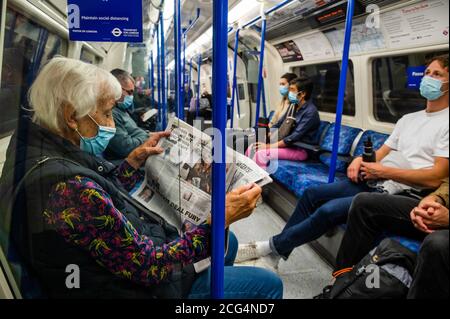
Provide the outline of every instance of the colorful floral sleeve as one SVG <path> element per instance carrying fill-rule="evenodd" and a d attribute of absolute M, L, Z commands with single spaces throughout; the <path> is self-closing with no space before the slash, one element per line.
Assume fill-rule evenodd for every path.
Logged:
<path fill-rule="evenodd" d="M 133 190 L 137 183 L 141 181 L 144 177 L 142 173 L 134 168 L 126 161 L 124 161 L 118 168 L 118 173 L 117 175 L 120 182 L 125 189 L 129 192 Z"/>
<path fill-rule="evenodd" d="M 123 214 L 116 209 L 110 197 L 98 184 L 87 178 L 81 177 L 76 177 L 66 182 L 58 184 L 51 193 L 47 208 L 44 214 L 46 223 L 53 225 L 66 242 L 84 248 L 101 265 L 116 275 L 146 286 L 151 286 L 162 282 L 170 276 L 176 264 L 186 265 L 207 258 L 209 249 L 208 243 L 210 230 L 208 225 L 203 225 L 183 234 L 178 240 L 157 247 L 148 237 L 139 234 Z"/>

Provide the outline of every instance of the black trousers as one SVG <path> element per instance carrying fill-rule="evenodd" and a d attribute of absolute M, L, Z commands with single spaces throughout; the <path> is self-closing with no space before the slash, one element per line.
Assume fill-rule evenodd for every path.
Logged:
<path fill-rule="evenodd" d="M 336 264 L 336 271 L 345 268 L 354 266 L 370 251 L 374 248 L 382 235 L 386 232 L 418 240 L 425 240 L 420 252 L 413 283 L 410 293 L 410 298 L 448 298 L 449 274 L 449 247 L 448 230 L 440 231 L 428 236 L 415 228 L 410 219 L 410 213 L 420 202 L 416 199 L 406 197 L 372 193 L 362 193 L 355 197 L 349 213 L 348 227 L 338 254 Z M 447 239 L 442 240 L 446 233 Z"/>

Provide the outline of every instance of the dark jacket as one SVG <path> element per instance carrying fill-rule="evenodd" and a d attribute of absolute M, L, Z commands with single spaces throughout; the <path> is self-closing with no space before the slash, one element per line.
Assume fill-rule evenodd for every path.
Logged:
<path fill-rule="evenodd" d="M 316 144 L 317 135 L 320 127 L 320 117 L 318 111 L 316 107 L 312 101 L 308 101 L 296 112 L 294 116 L 296 119 L 296 125 L 291 134 L 284 139 L 285 144 L 289 146 L 297 142 L 303 142 L 309 144 Z M 287 112 L 283 116 L 271 129 L 276 129 L 280 128 L 283 123 L 288 115 Z"/>
<path fill-rule="evenodd" d="M 184 269 L 180 264 L 178 271 L 174 272 L 170 280 L 153 288 L 144 288 L 112 274 L 95 262 L 86 251 L 65 242 L 52 226 L 44 222 L 43 215 L 52 187 L 75 176 L 85 176 L 95 181 L 110 195 L 116 208 L 123 213 L 140 234 L 148 236 L 157 246 L 171 241 L 179 236 L 177 230 L 166 223 L 162 218 L 151 212 L 143 213 L 145 209 L 131 199 L 115 178 L 115 168 L 110 163 L 83 152 L 68 141 L 36 125 L 27 119 L 21 119 L 18 130 L 13 137 L 7 152 L 7 157 L 0 183 L 0 228 L 3 232 L 11 226 L 9 233 L 3 234 L 2 247 L 16 254 L 22 266 L 30 272 L 39 283 L 46 297 L 55 298 L 177 298 L 186 297 L 196 276 L 191 265 Z M 65 283 L 67 276 L 66 267 L 72 263 L 80 267 L 81 289 L 67 289 Z M 13 200 L 13 191 L 23 178 L 31 170 L 24 183 Z M 45 158 L 52 158 L 41 165 L 36 165 Z"/>
<path fill-rule="evenodd" d="M 123 110 L 116 106 L 113 110 L 113 114 L 117 132 L 113 139 L 111 140 L 105 153 L 105 157 L 110 160 L 119 160 L 124 159 L 135 149 L 140 146 L 149 138 L 149 134 L 144 130 L 138 127 L 138 126 L 128 112 Z"/>

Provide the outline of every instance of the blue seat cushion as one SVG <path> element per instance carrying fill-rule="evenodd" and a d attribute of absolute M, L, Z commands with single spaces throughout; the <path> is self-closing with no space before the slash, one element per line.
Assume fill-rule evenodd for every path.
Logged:
<path fill-rule="evenodd" d="M 351 160 L 351 157 L 338 156 L 338 158 L 336 164 L 336 170 L 337 172 L 346 173 L 347 169 L 348 166 Z M 322 153 L 320 157 L 320 161 L 329 168 L 331 165 L 331 158 L 332 154 L 330 153 Z"/>
<path fill-rule="evenodd" d="M 420 241 L 414 240 L 408 238 L 397 236 L 388 236 L 392 239 L 398 242 L 406 248 L 417 254 L 419 253 L 422 244 Z"/>
<path fill-rule="evenodd" d="M 354 142 L 362 130 L 342 125 L 340 133 L 340 139 L 338 151 L 338 154 L 346 156 L 350 155 L 351 150 Z M 322 151 L 328 152 L 332 152 L 333 150 L 335 123 L 333 123 L 329 128 L 320 146 Z"/>
<path fill-rule="evenodd" d="M 272 176 L 278 183 L 294 193 L 297 197 L 301 197 L 306 189 L 313 186 L 316 186 L 328 183 L 329 167 L 321 163 L 296 162 L 292 161 L 278 161 L 278 169 Z M 346 180 L 346 174 L 338 173 L 336 177 L 336 181 Z"/>
<path fill-rule="evenodd" d="M 374 150 L 377 150 L 381 148 L 389 137 L 389 135 L 369 130 L 370 131 L 365 131 L 361 137 L 360 141 L 359 141 L 355 150 L 354 155 L 356 157 L 361 156 L 364 152 L 364 143 L 370 135 L 373 144 Z"/>

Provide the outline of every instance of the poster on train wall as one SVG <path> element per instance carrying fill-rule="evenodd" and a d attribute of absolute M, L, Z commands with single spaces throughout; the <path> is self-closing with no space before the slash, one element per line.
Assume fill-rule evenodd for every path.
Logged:
<path fill-rule="evenodd" d="M 431 1 L 425 1 L 390 12 L 388 12 L 382 15 L 382 25 L 389 47 L 391 48 L 414 47 L 424 45 L 444 43 L 448 43 L 449 39 L 449 0 L 433 0 Z"/>
<path fill-rule="evenodd" d="M 317 32 L 310 35 L 295 39 L 294 41 L 297 45 L 301 51 L 304 59 L 306 61 L 321 59 L 329 59 L 334 57 L 334 50 L 326 36 L 321 32 Z"/>
<path fill-rule="evenodd" d="M 278 51 L 284 63 L 303 61 L 303 56 L 301 52 L 294 41 L 287 41 L 279 44 L 275 45 L 275 47 Z"/>
<path fill-rule="evenodd" d="M 68 21 L 70 41 L 114 42 L 143 42 L 142 0 L 129 0 L 125 1 L 121 0 L 68 0 Z"/>

